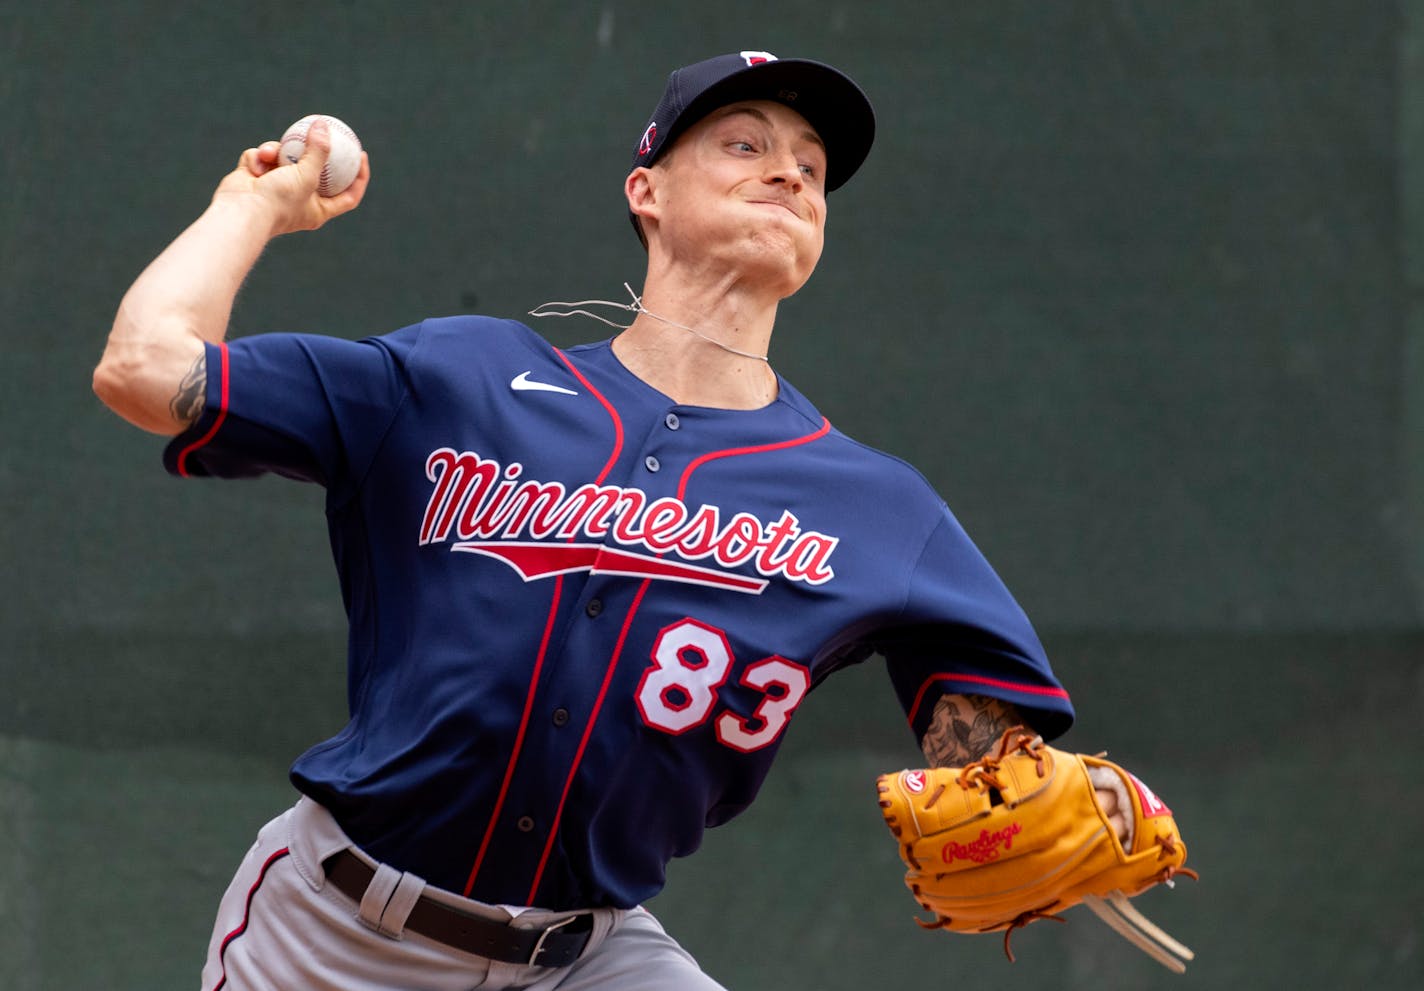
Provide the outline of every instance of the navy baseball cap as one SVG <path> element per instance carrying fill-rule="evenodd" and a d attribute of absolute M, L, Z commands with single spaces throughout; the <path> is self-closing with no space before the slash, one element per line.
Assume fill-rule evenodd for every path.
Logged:
<path fill-rule="evenodd" d="M 718 107 L 746 100 L 772 100 L 795 110 L 814 128 L 827 149 L 826 191 L 831 192 L 847 182 L 865 160 L 874 140 L 875 122 L 873 108 L 861 88 L 845 74 L 824 63 L 803 59 L 779 59 L 768 52 L 747 51 L 718 56 L 675 70 L 669 75 L 664 93 L 640 137 L 630 170 L 654 164 L 679 135 Z M 643 236 L 635 216 L 634 225 Z"/>

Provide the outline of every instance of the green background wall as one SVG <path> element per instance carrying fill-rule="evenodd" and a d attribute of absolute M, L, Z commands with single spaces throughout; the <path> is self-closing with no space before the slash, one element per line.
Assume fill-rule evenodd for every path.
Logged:
<path fill-rule="evenodd" d="M 625 221 L 619 184 L 668 69 L 719 52 L 750 48 L 825 59 L 851 71 L 876 102 L 881 132 L 869 164 L 832 200 L 827 253 L 810 287 L 783 307 L 772 358 L 842 429 L 918 464 L 948 499 L 1034 618 L 1082 713 L 1065 746 L 1112 750 L 1174 806 L 1204 880 L 1146 894 L 1139 904 L 1200 954 L 1184 978 L 1170 977 L 1087 914 L 1017 934 L 1018 965 L 1003 961 L 997 940 L 920 933 L 871 795 L 873 775 L 919 761 L 878 661 L 838 676 L 808 699 L 759 804 L 677 865 L 653 908 L 716 977 L 740 991 L 976 983 L 1062 988 L 1416 988 L 1424 984 L 1424 742 L 1424 87 L 1424 4 L 1367 0 L 1052 0 L 723 3 L 701 7 L 631 3 L 0 3 L 0 990 L 194 988 L 216 900 L 259 824 L 291 802 L 286 763 L 343 723 L 342 619 L 316 491 L 287 483 L 182 484 L 161 473 L 158 441 L 120 424 L 89 393 L 89 376 L 121 294 L 147 261 L 192 219 L 241 150 L 312 110 L 337 114 L 356 126 L 373 158 L 374 184 L 363 208 L 320 232 L 275 243 L 239 300 L 234 333 L 295 329 L 364 337 L 431 315 L 472 310 L 514 317 L 549 299 L 617 298 L 642 276 L 642 254 Z M 605 336 L 601 325 L 541 322 L 560 345 Z"/>

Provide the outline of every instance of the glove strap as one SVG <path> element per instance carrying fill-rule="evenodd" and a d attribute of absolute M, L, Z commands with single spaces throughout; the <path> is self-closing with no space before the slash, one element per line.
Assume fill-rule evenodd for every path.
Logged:
<path fill-rule="evenodd" d="M 1122 892 L 1116 891 L 1105 897 L 1086 895 L 1082 899 L 1084 904 L 1123 937 L 1168 969 L 1178 974 L 1185 973 L 1185 962 L 1194 959 L 1194 953 L 1140 913 Z"/>

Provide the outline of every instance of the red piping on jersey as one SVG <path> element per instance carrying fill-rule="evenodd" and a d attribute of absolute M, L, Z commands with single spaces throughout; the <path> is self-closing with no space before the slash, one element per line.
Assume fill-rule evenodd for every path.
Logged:
<path fill-rule="evenodd" d="M 535 661 L 517 734 L 495 804 L 491 816 L 463 891 L 464 897 L 469 897 L 492 840 L 493 833 L 503 808 L 531 718 L 539 681 L 558 613 L 564 577 L 560 575 L 556 580 L 544 631 Z M 613 449 L 594 484 L 602 484 L 620 457 L 624 439 L 624 433 L 621 419 L 613 405 L 602 395 L 572 363 L 562 351 L 554 349 L 555 354 L 602 405 L 608 413 L 613 424 L 615 434 Z M 568 539 L 572 542 L 577 538 L 572 536 Z M 539 875 L 543 866 L 541 861 Z"/>
<path fill-rule="evenodd" d="M 622 653 L 629 631 L 646 592 L 651 583 L 651 578 L 641 585 L 631 605 L 613 652 L 605 677 L 568 775 L 551 825 L 549 834 L 526 904 L 534 905 L 543 874 L 553 847 L 567 799 Z M 677 499 L 682 500 L 692 473 L 700 467 L 719 458 L 775 451 L 815 441 L 829 433 L 830 423 L 824 416 L 820 428 L 812 433 L 788 440 L 765 445 L 727 449 L 706 454 L 694 459 L 685 470 L 679 482 Z"/>
<path fill-rule="evenodd" d="M 222 976 L 214 986 L 213 991 L 218 991 L 226 984 L 227 978 L 225 967 L 225 954 L 229 944 L 244 933 L 249 923 L 252 903 L 256 893 L 264 881 L 269 870 L 276 862 L 290 854 L 289 848 L 283 848 L 273 853 L 265 862 L 247 895 L 242 922 L 224 937 L 221 943 L 218 956 Z"/>
<path fill-rule="evenodd" d="M 229 402 L 229 372 L 228 349 L 226 343 L 220 341 L 217 345 L 220 353 L 220 406 L 214 421 L 208 431 L 199 439 L 190 444 L 179 453 L 176 462 L 176 469 L 180 477 L 189 477 L 186 465 L 188 455 L 209 443 L 220 429 L 225 419 Z"/>
<path fill-rule="evenodd" d="M 961 674 L 941 674 L 933 675 L 926 680 L 917 693 L 908 716 L 909 723 L 913 726 L 916 716 L 928 690 L 935 682 L 942 681 L 962 683 L 990 687 L 1023 694 L 1043 696 L 1068 700 L 1070 696 L 1064 689 L 1009 681 L 977 675 Z"/>
<path fill-rule="evenodd" d="M 818 439 L 829 433 L 831 424 L 824 416 L 819 429 L 813 433 L 789 440 L 761 446 L 727 449 L 722 451 L 712 452 L 701 456 L 690 463 L 680 480 L 677 497 L 680 501 L 684 500 L 687 484 L 693 472 L 704 464 L 719 458 L 779 450 L 807 443 Z"/>
<path fill-rule="evenodd" d="M 463 891 L 464 897 L 469 897 L 489 846 L 506 798 L 513 774 L 531 718 L 538 683 L 547 652 L 558 608 L 563 580 L 562 574 L 556 579 L 549 613 L 534 665 L 517 735 L 493 811 Z"/>
<path fill-rule="evenodd" d="M 629 632 L 642 600 L 652 580 L 647 578 L 640 587 L 626 617 L 600 689 L 565 783 L 543 852 L 525 903 L 533 906 L 560 824 L 563 810 L 591 736 L 599 713 L 610 686 Z"/>
<path fill-rule="evenodd" d="M 615 430 L 614 452 L 596 481 L 601 484 L 616 462 L 624 442 L 624 434 L 620 416 L 609 400 L 591 384 L 588 380 L 574 365 L 562 351 L 555 349 L 554 353 L 568 367 L 570 371 L 594 396 L 603 406 L 609 415 Z"/>

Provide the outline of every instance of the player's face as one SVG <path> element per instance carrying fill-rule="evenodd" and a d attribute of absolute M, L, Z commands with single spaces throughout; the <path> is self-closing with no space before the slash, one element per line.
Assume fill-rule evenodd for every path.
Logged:
<path fill-rule="evenodd" d="M 768 279 L 783 297 L 793 294 L 811 276 L 823 248 L 826 209 L 825 190 L 826 152 L 821 140 L 803 117 L 783 105 L 768 101 L 748 101 L 723 107 L 697 123 L 677 140 L 662 171 L 659 236 L 668 249 L 728 261 L 732 266 Z"/>

